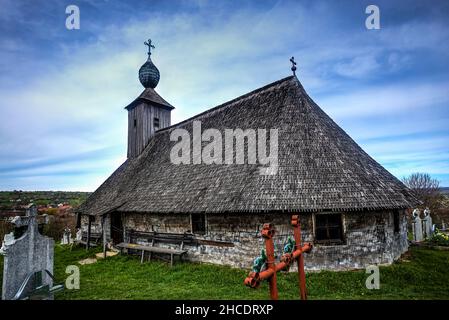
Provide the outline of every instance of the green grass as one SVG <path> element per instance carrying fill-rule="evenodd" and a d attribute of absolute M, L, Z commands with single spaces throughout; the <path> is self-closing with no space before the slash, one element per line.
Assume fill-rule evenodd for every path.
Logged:
<path fill-rule="evenodd" d="M 121 256 L 110 257 L 93 264 L 80 266 L 76 263 L 81 259 L 91 256 L 100 249 L 94 249 L 88 252 L 81 248 L 74 248 L 72 252 L 66 247 L 57 245 L 55 249 L 55 277 L 62 282 L 66 278 L 65 269 L 67 265 L 75 264 L 80 267 L 80 290 L 66 290 L 56 295 L 57 299 L 225 299 L 267 299 L 269 294 L 266 281 L 257 289 L 251 289 L 244 286 L 243 281 L 249 271 L 214 265 L 191 263 L 178 263 L 172 268 L 166 263 L 156 261 L 142 264 L 137 257 Z M 398 262 L 392 265 L 380 268 L 380 282 L 381 286 L 379 290 L 369 290 L 364 287 L 367 274 L 363 271 L 307 273 L 307 282 L 309 299 L 449 299 L 449 251 L 438 251 L 421 248 L 411 248 L 407 261 Z M 298 299 L 297 273 L 283 273 L 278 276 L 279 299 Z M 0 257 L 0 268 L 3 261 Z"/>

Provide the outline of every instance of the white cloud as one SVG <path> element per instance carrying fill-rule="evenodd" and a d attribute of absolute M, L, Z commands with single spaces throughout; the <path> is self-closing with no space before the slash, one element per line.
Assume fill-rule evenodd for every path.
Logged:
<path fill-rule="evenodd" d="M 377 69 L 381 67 L 380 63 L 377 62 L 376 58 L 372 55 L 368 55 L 366 56 L 360 56 L 353 58 L 348 62 L 341 62 L 336 64 L 334 70 L 339 74 L 343 76 L 349 77 L 360 78 L 364 78 L 372 76 Z"/>
<path fill-rule="evenodd" d="M 445 104 L 449 104 L 449 82 L 431 83 L 421 83 L 403 83 L 392 85 L 386 85 L 364 89 L 356 89 L 336 95 L 332 95 L 319 99 L 319 103 L 333 117 L 341 119 L 348 118 L 377 116 L 376 115 L 390 116 L 401 113 L 414 111 L 420 108 L 425 108 L 429 109 L 435 106 Z"/>

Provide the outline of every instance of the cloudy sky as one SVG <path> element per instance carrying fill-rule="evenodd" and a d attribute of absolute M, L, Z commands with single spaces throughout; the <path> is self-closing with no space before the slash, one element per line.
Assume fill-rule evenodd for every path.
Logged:
<path fill-rule="evenodd" d="M 123 108 L 143 91 L 137 76 L 138 69 L 146 60 L 145 40 L 151 37 L 156 46 L 152 59 L 161 72 L 161 80 L 156 90 L 175 107 L 172 118 L 174 123 L 290 74 L 289 58 L 293 55 L 298 62 L 298 77 L 312 98 L 369 154 L 399 178 L 414 172 L 427 172 L 441 181 L 443 186 L 449 186 L 449 1 L 205 1 L 160 1 L 44 0 L 34 1 L 0 0 L 0 190 L 95 190 L 126 158 L 127 115 Z M 367 30 L 365 26 L 366 8 L 370 3 L 380 7 L 380 30 Z M 66 30 L 66 6 L 76 4 L 80 9 L 80 30 Z"/>

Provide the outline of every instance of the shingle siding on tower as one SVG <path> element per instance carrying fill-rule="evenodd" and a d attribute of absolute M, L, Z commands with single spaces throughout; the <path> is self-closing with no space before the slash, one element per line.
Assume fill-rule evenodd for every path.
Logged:
<path fill-rule="evenodd" d="M 128 158 L 134 158 L 140 155 L 156 131 L 162 128 L 170 126 L 171 118 L 170 110 L 165 109 L 151 103 L 142 102 L 128 111 Z M 158 119 L 159 127 L 155 127 L 154 119 Z"/>

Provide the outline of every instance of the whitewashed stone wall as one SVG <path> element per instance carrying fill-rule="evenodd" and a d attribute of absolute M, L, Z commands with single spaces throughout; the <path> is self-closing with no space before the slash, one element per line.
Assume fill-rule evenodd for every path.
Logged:
<path fill-rule="evenodd" d="M 400 211 L 400 229 L 398 233 L 394 233 L 393 211 L 383 212 L 353 213 L 343 213 L 343 227 L 345 231 L 345 244 L 329 246 L 315 244 L 312 253 L 305 255 L 305 270 L 344 270 L 356 268 L 363 268 L 371 264 L 390 264 L 408 249 L 406 222 L 405 212 Z M 270 214 L 260 215 L 240 214 L 238 215 L 228 215 L 224 218 L 220 215 L 208 215 L 206 225 L 207 231 L 205 235 L 198 235 L 197 238 L 209 243 L 196 246 L 189 246 L 188 260 L 227 265 L 242 268 L 250 268 L 253 260 L 264 246 L 260 233 L 263 223 L 270 222 L 276 226 L 275 244 L 276 252 L 280 256 L 284 244 L 289 235 L 293 236 L 293 230 L 290 224 L 290 214 Z M 191 231 L 189 215 L 166 215 L 140 214 L 124 214 L 123 224 L 126 228 L 142 231 L 151 231 L 181 233 Z M 304 242 L 314 242 L 313 229 L 313 214 L 301 214 L 302 236 Z"/>

